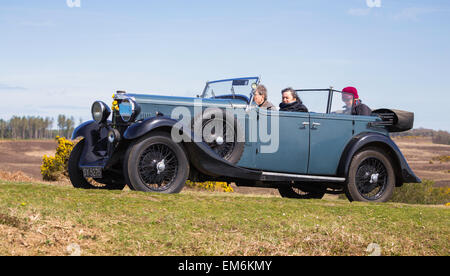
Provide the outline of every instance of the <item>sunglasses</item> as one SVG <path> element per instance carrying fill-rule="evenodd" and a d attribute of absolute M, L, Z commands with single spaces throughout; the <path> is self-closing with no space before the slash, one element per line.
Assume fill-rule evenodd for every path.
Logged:
<path fill-rule="evenodd" d="M 352 101 L 353 100 L 353 96 L 349 95 L 342 95 L 342 100 L 345 101 Z"/>

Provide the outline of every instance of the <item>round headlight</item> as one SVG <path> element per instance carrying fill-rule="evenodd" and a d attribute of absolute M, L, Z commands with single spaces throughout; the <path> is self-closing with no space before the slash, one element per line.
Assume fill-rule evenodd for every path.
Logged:
<path fill-rule="evenodd" d="M 111 111 L 109 107 L 103 102 L 99 101 L 96 101 L 92 106 L 91 110 L 92 112 L 92 116 L 95 121 L 99 123 L 104 122 L 105 122 L 111 113 Z"/>
<path fill-rule="evenodd" d="M 138 116 L 140 112 L 140 108 L 138 104 L 133 100 L 129 98 L 125 98 L 119 105 L 119 114 L 124 122 L 128 122 L 132 121 Z"/>

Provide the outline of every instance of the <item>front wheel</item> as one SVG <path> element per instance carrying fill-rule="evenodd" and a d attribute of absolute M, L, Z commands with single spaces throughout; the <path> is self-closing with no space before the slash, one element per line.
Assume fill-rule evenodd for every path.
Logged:
<path fill-rule="evenodd" d="M 184 150 L 182 146 L 172 141 L 170 134 L 163 132 L 156 132 L 137 141 L 130 146 L 125 157 L 124 168 L 125 179 L 132 189 L 137 191 L 166 193 L 170 194 L 174 193 L 178 193 L 182 190 L 189 175 L 189 163 Z"/>
<path fill-rule="evenodd" d="M 395 174 L 391 159 L 382 151 L 376 148 L 370 148 L 365 150 L 364 150 L 355 155 L 351 163 L 346 188 L 346 195 L 350 201 L 379 202 L 387 202 L 392 197 L 395 186 Z"/>

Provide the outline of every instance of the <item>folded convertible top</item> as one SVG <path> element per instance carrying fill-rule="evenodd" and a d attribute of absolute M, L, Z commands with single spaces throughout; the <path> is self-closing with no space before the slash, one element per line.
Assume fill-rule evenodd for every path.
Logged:
<path fill-rule="evenodd" d="M 414 113 L 406 111 L 393 109 L 387 109 L 379 109 L 372 112 L 372 114 L 381 118 L 381 121 L 378 121 L 371 124 L 374 126 L 385 126 L 389 132 L 402 132 L 407 131 L 413 128 L 414 122 Z"/>

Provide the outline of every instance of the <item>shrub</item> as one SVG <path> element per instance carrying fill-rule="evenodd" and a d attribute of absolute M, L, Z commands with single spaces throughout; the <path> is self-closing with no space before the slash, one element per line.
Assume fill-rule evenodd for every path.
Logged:
<path fill-rule="evenodd" d="M 193 182 L 189 180 L 186 182 L 186 186 L 192 188 L 200 190 L 213 191 L 218 191 L 223 192 L 230 193 L 234 192 L 234 190 L 228 183 L 224 182 L 214 182 L 210 181 L 206 182 Z"/>
<path fill-rule="evenodd" d="M 446 131 L 438 131 L 433 134 L 432 142 L 436 144 L 443 144 L 450 145 L 450 133 L 449 133 Z"/>
<path fill-rule="evenodd" d="M 442 155 L 440 156 L 434 157 L 432 160 L 438 161 L 442 163 L 445 162 L 450 162 L 450 156 L 446 155 Z"/>
<path fill-rule="evenodd" d="M 49 181 L 55 181 L 59 180 L 63 177 L 68 177 L 67 167 L 70 154 L 74 147 L 75 143 L 63 137 L 56 136 L 56 140 L 58 143 L 58 148 L 57 146 L 55 157 L 51 156 L 43 155 L 43 161 L 41 167 L 41 174 L 44 180 Z"/>
<path fill-rule="evenodd" d="M 0 170 L 0 178 L 1 180 L 5 180 L 11 182 L 33 182 L 34 180 L 33 178 L 29 176 L 24 173 L 19 171 L 15 172 L 11 172 L 3 171 Z"/>
<path fill-rule="evenodd" d="M 423 183 L 411 183 L 405 184 L 401 187 L 395 189 L 394 195 L 391 201 L 396 202 L 412 204 L 446 204 L 450 202 L 450 187 L 434 187 L 434 182 L 429 180 L 424 180 Z"/>

